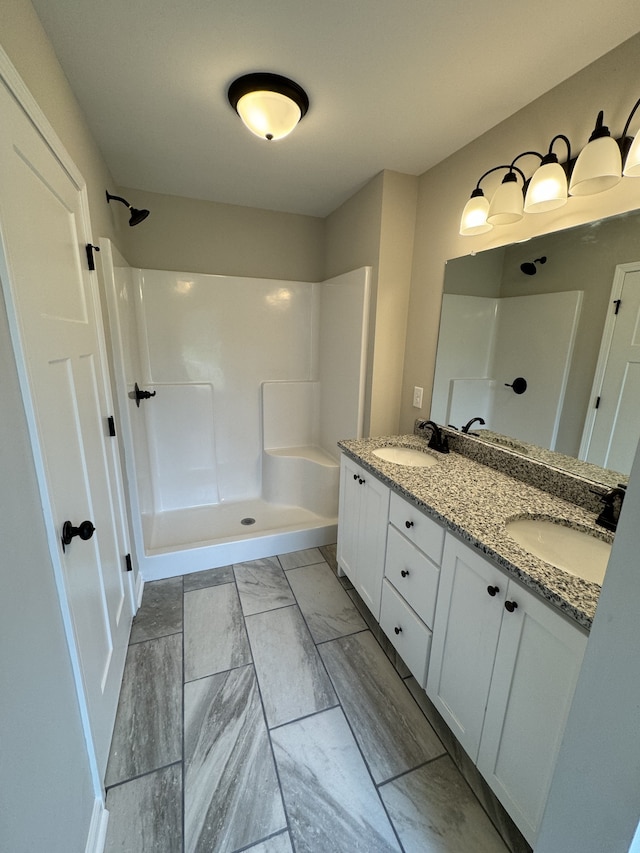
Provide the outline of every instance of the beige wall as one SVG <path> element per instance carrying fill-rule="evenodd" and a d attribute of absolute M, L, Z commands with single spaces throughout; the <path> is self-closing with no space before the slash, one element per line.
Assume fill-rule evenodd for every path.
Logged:
<path fill-rule="evenodd" d="M 366 265 L 373 267 L 371 314 L 369 330 L 368 369 L 365 408 L 365 435 L 396 434 L 399 428 L 399 411 L 414 235 L 415 214 L 417 197 L 417 177 L 384 170 L 326 219 L 325 244 L 325 277 L 330 277 Z"/>
<path fill-rule="evenodd" d="M 399 432 L 401 396 L 414 241 L 418 180 L 413 176 L 386 171 L 384 175 L 381 232 L 373 362 L 373 391 L 371 407 L 371 435 L 393 434 Z"/>
<path fill-rule="evenodd" d="M 529 215 L 519 223 L 494 229 L 486 235 L 462 238 L 458 233 L 461 212 L 480 175 L 492 166 L 511 161 L 519 152 L 533 149 L 545 152 L 552 137 L 558 133 L 566 134 L 578 149 L 586 144 L 599 109 L 605 109 L 605 120 L 614 134 L 621 133 L 624 122 L 640 92 L 640 34 L 511 117 L 423 175 L 420 180 L 402 395 L 400 432 L 410 431 L 416 416 L 428 416 L 434 364 L 445 260 L 503 245 L 598 218 L 637 208 L 640 203 L 640 180 L 626 179 L 610 191 L 587 198 L 572 198 L 564 208 L 545 214 Z M 422 412 L 412 407 L 412 392 L 414 384 L 426 388 Z M 485 187 L 489 195 L 493 188 L 489 182 Z"/>
<path fill-rule="evenodd" d="M 91 219 L 95 240 L 102 236 L 115 240 L 117 236 L 117 226 L 112 219 L 104 194 L 113 182 L 77 101 L 70 88 L 52 47 L 29 0 L 3 0 L 0 4 L 0 43 L 63 143 L 87 184 Z"/>
<path fill-rule="evenodd" d="M 150 216 L 140 224 L 132 228 L 126 225 L 122 243 L 124 253 L 131 265 L 143 268 L 293 280 L 316 281 L 323 279 L 324 255 L 324 219 L 160 194 L 121 187 L 116 193 L 125 197 L 134 207 L 150 209 Z M 128 218 L 126 209 L 120 203 L 112 202 L 116 214 L 126 223 Z"/>

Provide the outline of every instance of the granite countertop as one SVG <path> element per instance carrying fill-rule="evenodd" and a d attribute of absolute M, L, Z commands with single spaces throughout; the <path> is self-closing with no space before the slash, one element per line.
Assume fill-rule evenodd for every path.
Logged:
<path fill-rule="evenodd" d="M 595 515 L 583 508 L 457 453 L 442 454 L 427 451 L 438 458 L 438 464 L 428 468 L 402 466 L 381 460 L 372 451 L 383 446 L 402 446 L 427 450 L 427 440 L 415 435 L 405 435 L 339 441 L 339 446 L 346 454 L 394 490 L 469 544 L 487 555 L 510 575 L 545 599 L 585 629 L 590 630 L 600 591 L 600 585 L 574 576 L 527 552 L 508 536 L 505 530 L 505 522 L 520 517 L 561 519 L 569 526 L 587 530 L 600 539 L 612 542 L 612 536 L 595 524 Z"/>

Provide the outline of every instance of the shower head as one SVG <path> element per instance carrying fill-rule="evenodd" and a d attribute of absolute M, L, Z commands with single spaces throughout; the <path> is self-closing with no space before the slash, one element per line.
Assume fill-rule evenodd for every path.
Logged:
<path fill-rule="evenodd" d="M 129 225 L 132 227 L 146 219 L 149 214 L 149 210 L 145 209 L 137 209 L 133 207 L 123 198 L 119 196 L 113 195 L 106 191 L 106 195 L 107 201 L 116 200 L 124 204 L 129 209 L 130 213 Z"/>
<path fill-rule="evenodd" d="M 537 268 L 535 265 L 538 263 L 545 264 L 547 260 L 546 256 L 543 256 L 531 262 L 525 262 L 520 265 L 520 268 L 523 273 L 530 276 L 537 274 Z"/>

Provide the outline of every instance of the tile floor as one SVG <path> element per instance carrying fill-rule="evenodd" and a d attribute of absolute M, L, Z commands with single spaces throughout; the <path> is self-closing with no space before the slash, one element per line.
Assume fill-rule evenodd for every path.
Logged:
<path fill-rule="evenodd" d="M 389 658 L 354 604 L 357 597 L 346 577 L 339 580 L 324 558 L 334 564 L 335 548 L 313 549 L 147 584 L 140 610 L 134 621 L 106 779 L 109 822 L 106 850 L 133 853 L 190 853 L 248 851 L 255 853 L 342 853 L 396 851 L 428 853 L 502 853 L 508 850 L 410 692 L 412 678 L 388 645 Z"/>

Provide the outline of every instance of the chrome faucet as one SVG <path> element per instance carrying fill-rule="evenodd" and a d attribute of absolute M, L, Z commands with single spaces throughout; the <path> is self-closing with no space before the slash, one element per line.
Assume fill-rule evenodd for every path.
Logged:
<path fill-rule="evenodd" d="M 449 453 L 448 439 L 446 435 L 443 436 L 439 426 L 434 422 L 430 420 L 426 420 L 418 423 L 418 428 L 423 429 L 427 427 L 431 427 L 431 436 L 428 442 L 428 447 L 442 453 Z"/>
<path fill-rule="evenodd" d="M 617 486 L 610 489 L 599 498 L 604 504 L 602 511 L 596 520 L 597 524 L 612 532 L 616 531 L 622 506 L 626 492 L 626 486 L 622 483 Z"/>
<path fill-rule="evenodd" d="M 485 420 L 481 417 L 475 417 L 470 420 L 465 425 L 461 427 L 461 432 L 467 434 L 468 434 L 471 426 L 477 421 L 480 425 L 485 425 Z"/>

